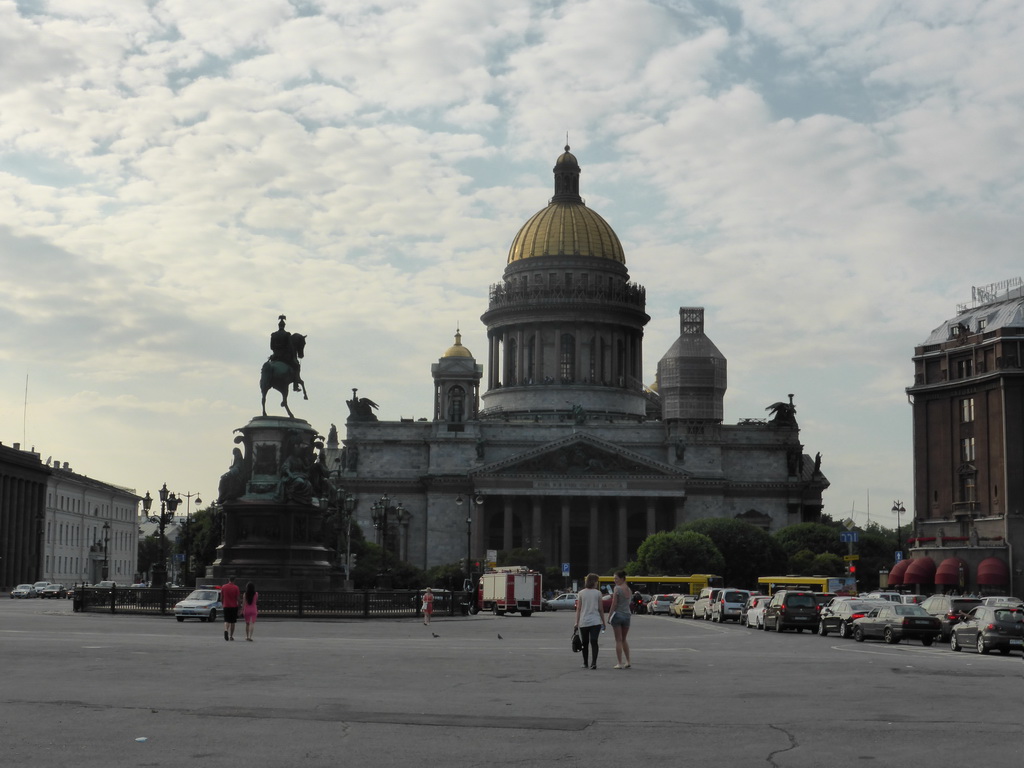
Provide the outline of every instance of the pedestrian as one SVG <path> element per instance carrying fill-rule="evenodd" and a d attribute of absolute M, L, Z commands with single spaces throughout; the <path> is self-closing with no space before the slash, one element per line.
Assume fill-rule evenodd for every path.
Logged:
<path fill-rule="evenodd" d="M 224 614 L 224 637 L 225 641 L 234 640 L 234 634 L 238 613 L 240 593 L 239 587 L 235 583 L 235 576 L 229 576 L 227 584 L 222 585 L 221 590 L 221 601 Z"/>
<path fill-rule="evenodd" d="M 630 628 L 631 612 L 630 608 L 631 596 L 629 588 L 627 584 L 625 571 L 621 570 L 615 573 L 609 622 L 612 626 L 615 637 L 617 663 L 614 669 L 627 669 L 631 667 L 629 646 L 627 640 L 627 636 Z"/>
<path fill-rule="evenodd" d="M 253 636 L 258 610 L 257 605 L 258 595 L 253 582 L 248 582 L 244 591 L 243 610 L 243 616 L 245 623 L 246 641 L 253 641 Z"/>
<path fill-rule="evenodd" d="M 423 625 L 429 625 L 431 616 L 433 612 L 433 608 L 434 596 L 430 587 L 425 589 L 421 608 L 424 618 Z"/>
<path fill-rule="evenodd" d="M 583 668 L 597 669 L 597 664 L 599 634 L 605 630 L 606 624 L 602 601 L 602 594 L 597 587 L 599 579 L 597 573 L 591 573 L 586 576 L 584 589 L 580 590 L 577 596 L 575 615 L 575 627 L 579 630 L 582 642 Z"/>

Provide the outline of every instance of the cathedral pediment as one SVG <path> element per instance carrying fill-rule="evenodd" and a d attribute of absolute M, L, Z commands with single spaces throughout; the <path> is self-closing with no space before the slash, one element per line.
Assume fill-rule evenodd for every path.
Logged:
<path fill-rule="evenodd" d="M 633 477 L 676 478 L 684 477 L 687 473 L 674 466 L 651 459 L 642 455 L 622 448 L 610 442 L 585 434 L 576 434 L 569 437 L 539 446 L 512 457 L 479 468 L 470 474 L 477 476 L 501 477 L 520 476 L 603 477 Z"/>

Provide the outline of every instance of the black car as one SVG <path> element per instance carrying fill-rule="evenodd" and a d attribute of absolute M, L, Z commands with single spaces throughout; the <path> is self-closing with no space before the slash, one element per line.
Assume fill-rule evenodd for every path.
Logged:
<path fill-rule="evenodd" d="M 857 619 L 862 618 L 879 605 L 878 601 L 845 600 L 832 603 L 822 609 L 819 619 L 818 634 L 823 637 L 833 632 L 844 638 L 852 638 L 853 622 Z"/>
<path fill-rule="evenodd" d="M 817 629 L 818 613 L 818 605 L 813 592 L 805 591 L 782 590 L 775 593 L 764 612 L 763 621 L 763 628 L 767 631 L 773 629 L 779 633 L 787 629 L 796 629 L 799 633 L 806 629 L 813 631 Z"/>
<path fill-rule="evenodd" d="M 925 611 L 941 621 L 941 638 L 944 642 L 949 640 L 952 627 L 959 622 L 974 608 L 983 602 L 978 598 L 973 598 L 949 595 L 936 594 L 928 598 L 920 604 Z"/>
<path fill-rule="evenodd" d="M 854 639 L 860 642 L 870 638 L 884 639 L 886 643 L 893 644 L 899 643 L 903 639 L 919 639 L 926 646 L 931 646 L 941 630 L 941 621 L 916 605 L 894 603 L 873 608 L 868 615 L 854 621 L 853 626 Z"/>
<path fill-rule="evenodd" d="M 985 654 L 994 649 L 1005 655 L 1012 650 L 1024 650 L 1024 609 L 1017 607 L 995 607 L 982 605 L 974 608 L 962 621 L 952 627 L 950 638 L 950 646 L 952 650 L 959 651 L 964 647 L 973 647 L 981 654 Z"/>

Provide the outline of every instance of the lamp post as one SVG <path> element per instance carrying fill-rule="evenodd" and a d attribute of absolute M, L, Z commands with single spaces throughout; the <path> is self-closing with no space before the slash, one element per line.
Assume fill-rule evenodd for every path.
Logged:
<path fill-rule="evenodd" d="M 160 560 L 152 568 L 153 573 L 152 586 L 157 587 L 165 587 L 167 574 L 165 544 L 165 527 L 173 518 L 180 500 L 173 492 L 169 493 L 165 482 L 159 492 L 161 507 L 159 516 L 148 517 L 149 521 L 159 525 Z M 148 491 L 143 500 L 144 510 L 148 513 L 152 504 L 152 499 Z"/>
<path fill-rule="evenodd" d="M 109 552 L 108 548 L 109 540 L 110 525 L 109 521 L 105 521 L 102 527 L 104 536 L 104 557 L 102 575 L 102 580 L 105 581 L 109 579 Z"/>
<path fill-rule="evenodd" d="M 190 511 L 191 497 L 196 497 L 197 510 L 202 502 L 198 493 L 187 492 L 183 494 L 179 494 L 179 497 L 185 497 L 187 501 L 185 528 L 185 537 L 184 570 L 185 576 L 184 581 L 186 586 L 189 586 L 190 576 L 190 565 L 191 553 L 190 546 L 191 534 Z"/>
<path fill-rule="evenodd" d="M 472 580 L 472 559 L 471 555 L 472 543 L 472 506 L 467 511 L 465 520 L 467 528 L 466 572 L 467 580 Z M 484 500 L 483 496 L 478 494 L 474 498 L 474 503 L 479 507 L 483 506 Z M 460 493 L 456 499 L 456 503 L 460 510 L 464 500 Z"/>
<path fill-rule="evenodd" d="M 390 587 L 387 564 L 388 552 L 388 521 L 389 513 L 396 512 L 401 516 L 405 511 L 400 502 L 393 508 L 389 495 L 385 493 L 372 507 L 371 517 L 375 528 L 380 532 L 382 551 L 381 567 L 378 576 L 378 588 L 386 589 Z"/>
<path fill-rule="evenodd" d="M 356 499 L 350 494 L 346 494 L 343 502 L 343 506 L 346 517 L 346 558 L 345 563 L 346 585 L 346 589 L 351 589 L 351 529 L 353 512 L 356 506 Z"/>
<path fill-rule="evenodd" d="M 901 532 L 900 515 L 906 512 L 906 510 L 901 500 L 895 500 L 892 507 L 891 511 L 897 515 L 897 529 L 896 533 L 897 537 L 897 558 L 902 560 L 902 543 Z"/>

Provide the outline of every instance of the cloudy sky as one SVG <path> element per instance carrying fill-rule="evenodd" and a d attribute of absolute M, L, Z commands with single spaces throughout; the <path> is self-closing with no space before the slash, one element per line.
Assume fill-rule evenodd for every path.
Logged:
<path fill-rule="evenodd" d="M 0 315 L 7 330 L 0 352 L 0 439 L 70 463 L 77 472 L 153 494 L 161 484 L 211 500 L 231 457 L 232 431 L 259 413 L 258 375 L 278 313 L 309 338 L 304 373 L 311 398 L 292 409 L 322 431 L 344 422 L 352 386 L 380 404 L 382 419 L 431 417 L 431 368 L 461 325 L 464 343 L 484 362 L 486 289 L 499 280 L 514 233 L 552 194 L 552 165 L 567 138 L 583 169 L 581 194 L 620 234 L 632 278 L 648 288 L 646 380 L 678 334 L 678 307 L 705 306 L 707 332 L 729 360 L 726 422 L 765 415 L 765 407 L 794 393 L 806 451 L 823 453 L 827 513 L 875 519 L 892 526 L 891 501 L 912 495 L 911 413 L 904 390 L 912 381 L 912 351 L 979 286 L 1020 275 L 1024 185 L 1024 4 L 1017 2 L 780 2 L 776 0 L 509 0 L 218 0 L 0 0 Z"/>

